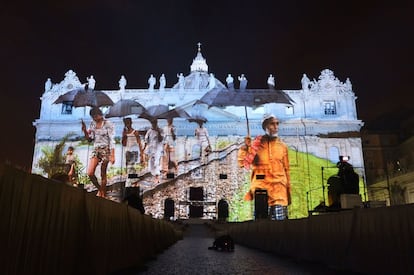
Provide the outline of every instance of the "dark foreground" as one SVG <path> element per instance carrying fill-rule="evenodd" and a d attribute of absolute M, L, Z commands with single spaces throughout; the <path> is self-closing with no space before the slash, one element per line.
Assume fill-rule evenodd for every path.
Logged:
<path fill-rule="evenodd" d="M 213 243 L 215 235 L 214 231 L 210 227 L 205 224 L 189 224 L 184 234 L 184 238 L 159 255 L 156 259 L 148 263 L 144 269 L 136 270 L 126 270 L 120 271 L 114 274 L 200 274 L 272 274 L 342 274 L 337 270 L 333 270 L 323 266 L 303 262 L 299 263 L 287 258 L 279 257 L 273 254 L 267 253 L 241 246 L 236 244 L 234 252 L 224 252 L 208 249 Z"/>

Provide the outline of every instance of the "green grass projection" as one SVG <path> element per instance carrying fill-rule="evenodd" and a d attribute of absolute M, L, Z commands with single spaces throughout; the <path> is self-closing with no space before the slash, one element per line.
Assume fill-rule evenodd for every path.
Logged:
<path fill-rule="evenodd" d="M 292 203 L 289 207 L 289 218 L 294 219 L 308 217 L 308 210 L 311 210 L 323 201 L 328 205 L 328 196 L 327 181 L 330 176 L 337 174 L 338 170 L 336 164 L 326 159 L 323 159 L 310 154 L 299 152 L 289 149 L 290 170 L 292 191 Z M 243 197 L 249 188 L 250 173 L 246 173 L 245 181 L 230 202 L 229 221 L 244 221 L 253 219 L 254 207 L 254 202 L 244 201 Z M 362 178 L 360 178 L 360 194 L 364 189 Z"/>

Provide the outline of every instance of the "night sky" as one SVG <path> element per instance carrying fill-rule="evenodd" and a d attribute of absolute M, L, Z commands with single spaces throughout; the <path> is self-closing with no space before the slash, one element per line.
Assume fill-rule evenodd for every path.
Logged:
<path fill-rule="evenodd" d="M 153 74 L 158 78 L 161 73 L 166 73 L 168 88 L 177 82 L 176 74 L 182 72 L 187 76 L 192 60 L 197 52 L 197 43 L 202 42 L 202 53 L 215 76 L 224 83 L 228 72 L 235 77 L 243 73 L 248 77 L 248 88 L 266 88 L 267 77 L 271 73 L 276 77 L 276 89 L 301 89 L 300 79 L 305 72 L 310 79 L 317 79 L 323 69 L 331 69 L 342 83 L 349 77 L 357 98 L 358 117 L 366 122 L 396 109 L 411 108 L 413 96 L 413 49 L 414 17 L 411 1 L 277 1 L 210 0 L 206 1 L 187 0 L 177 1 L 160 0 L 42 1 L 7 1 L 1 5 L 0 14 L 1 40 L 0 44 L 2 97 L 1 122 L 3 129 L 1 139 L 0 162 L 8 161 L 24 168 L 31 168 L 35 129 L 32 124 L 39 116 L 40 100 L 46 79 L 50 77 L 53 83 L 61 82 L 69 68 L 75 71 L 81 82 L 86 82 L 86 77 L 93 75 L 97 82 L 95 89 L 118 89 L 118 81 L 121 75 L 125 75 L 128 82 L 127 88 L 146 88 L 149 75 Z"/>

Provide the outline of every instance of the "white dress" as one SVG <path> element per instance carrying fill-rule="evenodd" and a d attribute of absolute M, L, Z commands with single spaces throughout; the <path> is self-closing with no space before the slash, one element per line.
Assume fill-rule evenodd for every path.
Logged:
<path fill-rule="evenodd" d="M 145 154 L 147 154 L 148 158 L 148 168 L 152 175 L 156 176 L 160 175 L 161 167 L 160 163 L 161 159 L 161 157 L 163 154 L 163 139 L 159 140 L 158 135 L 158 131 L 153 129 L 149 129 L 146 134 L 144 139 L 146 146 L 145 150 Z M 161 135 L 162 137 L 162 131 L 163 130 L 159 129 Z"/>

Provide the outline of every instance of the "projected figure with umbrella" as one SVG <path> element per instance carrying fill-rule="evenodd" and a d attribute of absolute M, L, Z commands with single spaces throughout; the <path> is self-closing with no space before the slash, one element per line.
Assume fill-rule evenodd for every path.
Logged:
<path fill-rule="evenodd" d="M 293 101 L 288 95 L 281 91 L 271 89 L 263 90 L 237 90 L 231 91 L 223 89 L 213 89 L 207 93 L 200 99 L 198 103 L 204 103 L 210 106 L 224 107 L 229 106 L 244 106 L 245 110 L 247 127 L 247 136 L 245 139 L 245 144 L 239 151 L 238 161 L 241 166 L 252 170 L 251 185 L 249 192 L 245 196 L 245 200 L 253 200 L 256 191 L 265 190 L 267 193 L 267 204 L 270 208 L 265 210 L 262 217 L 269 215 L 275 220 L 281 220 L 287 218 L 287 207 L 290 203 L 290 182 L 288 152 L 287 146 L 280 139 L 277 135 L 279 127 L 279 121 L 273 114 L 265 114 L 262 121 L 262 127 L 266 135 L 259 135 L 251 143 L 249 124 L 247 113 L 247 107 L 254 107 L 269 103 L 276 103 L 292 105 Z M 258 209 L 254 212 L 259 215 Z"/>
<path fill-rule="evenodd" d="M 248 201 L 255 200 L 255 212 L 256 218 L 264 218 L 269 215 L 272 220 L 283 220 L 287 218 L 287 207 L 291 202 L 290 170 L 287 145 L 278 137 L 279 121 L 273 114 L 265 114 L 262 121 L 262 127 L 265 132 L 265 135 L 258 135 L 252 142 L 249 136 L 245 140 L 245 144 L 240 149 L 238 153 L 238 160 L 239 166 L 251 170 L 251 179 L 250 188 L 244 198 Z M 266 194 L 266 196 L 261 196 L 257 194 Z"/>
<path fill-rule="evenodd" d="M 151 124 L 151 128 L 147 132 L 144 139 L 144 151 L 147 156 L 148 160 L 148 167 L 151 173 L 154 177 L 154 182 L 159 184 L 159 177 L 162 169 L 161 164 L 161 158 L 164 154 L 164 145 L 165 139 L 164 137 L 166 133 L 158 126 L 158 119 L 171 119 L 177 117 L 189 118 L 189 115 L 185 111 L 180 108 L 175 108 L 170 110 L 169 106 L 160 104 L 147 107 L 143 113 L 139 117 L 149 120 Z"/>
<path fill-rule="evenodd" d="M 146 108 L 145 111 L 138 117 L 144 118 L 150 121 L 151 127 L 146 133 L 144 139 L 144 152 L 147 159 L 148 169 L 154 178 L 153 181 L 156 184 L 160 182 L 161 166 L 161 158 L 163 155 L 163 143 L 164 137 L 162 129 L 158 125 L 158 121 L 159 115 L 163 114 L 169 111 L 169 107 L 166 105 L 154 105 Z"/>
<path fill-rule="evenodd" d="M 115 158 L 114 125 L 108 120 L 104 119 L 103 114 L 99 107 L 106 106 L 110 106 L 114 104 L 110 97 L 105 93 L 101 91 L 97 91 L 88 88 L 88 84 L 85 84 L 85 86 L 68 92 L 58 97 L 56 101 L 52 104 L 57 104 L 71 102 L 73 107 L 92 107 L 90 110 L 90 116 L 92 120 L 90 125 L 87 129 L 85 122 L 81 120 L 81 128 L 85 137 L 89 142 L 93 142 L 93 150 L 87 165 L 87 174 L 94 186 L 98 189 L 97 196 L 106 197 L 107 173 L 107 169 L 109 162 L 114 164 Z M 98 179 L 95 174 L 96 169 L 99 164 L 101 164 L 101 184 L 99 184 Z"/>
<path fill-rule="evenodd" d="M 88 164 L 87 173 L 91 182 L 95 185 L 98 190 L 97 196 L 105 198 L 106 196 L 107 174 L 107 169 L 109 162 L 114 165 L 115 159 L 115 151 L 114 128 L 113 123 L 108 120 L 104 119 L 102 111 L 97 107 L 93 107 L 90 111 L 90 115 L 93 119 L 88 129 L 82 119 L 82 130 L 87 140 L 93 143 L 93 150 Z M 100 186 L 95 173 L 96 169 L 99 164 L 101 165 L 101 182 Z"/>
<path fill-rule="evenodd" d="M 132 120 L 130 117 L 126 117 L 123 119 L 124 125 L 122 136 L 122 144 L 125 148 L 125 155 L 127 174 L 127 178 L 125 182 L 125 188 L 134 187 L 138 187 L 137 176 L 138 178 L 138 173 L 139 169 L 143 163 L 143 150 L 140 136 L 139 132 L 132 127 Z"/>
<path fill-rule="evenodd" d="M 143 150 L 139 131 L 132 127 L 132 120 L 129 116 L 142 114 L 145 110 L 144 106 L 135 100 L 131 99 L 122 99 L 121 99 L 111 106 L 105 116 L 106 118 L 117 117 L 123 118 L 124 128 L 122 134 L 122 149 L 121 158 L 124 157 L 124 146 L 125 148 L 125 160 L 127 177 L 125 181 L 124 197 L 127 197 L 132 192 L 129 188 L 138 187 L 137 179 L 139 170 L 143 167 L 144 161 Z M 123 159 L 121 159 L 121 171 L 123 171 Z"/>
<path fill-rule="evenodd" d="M 158 113 L 153 113 L 157 119 L 167 119 L 167 125 L 163 127 L 164 139 L 164 146 L 163 165 L 162 169 L 164 175 L 169 175 L 173 172 L 178 173 L 178 164 L 176 160 L 175 151 L 175 142 L 177 134 L 176 132 L 176 128 L 173 123 L 173 118 L 189 118 L 190 116 L 187 112 L 180 107 L 177 107 L 170 110 L 166 111 L 169 107 L 165 105 L 159 105 L 158 110 L 159 109 Z"/>

